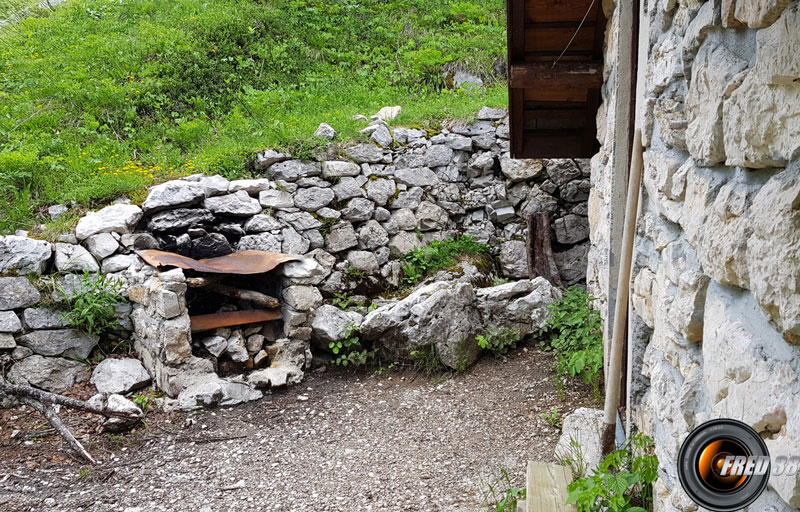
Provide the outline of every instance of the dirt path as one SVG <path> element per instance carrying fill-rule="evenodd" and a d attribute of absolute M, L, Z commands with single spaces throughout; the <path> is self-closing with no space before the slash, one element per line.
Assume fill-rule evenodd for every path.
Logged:
<path fill-rule="evenodd" d="M 10 439 L 7 426 L 0 433 L 0 510 L 185 511 L 482 511 L 481 481 L 496 477 L 500 467 L 509 471 L 514 486 L 523 486 L 526 460 L 550 459 L 559 431 L 539 416 L 557 406 L 563 415 L 590 401 L 588 388 L 578 385 L 567 388 L 565 401 L 560 400 L 547 369 L 553 364 L 551 356 L 532 349 L 520 349 L 506 361 L 485 358 L 465 373 L 447 378 L 431 378 L 406 370 L 385 370 L 382 374 L 338 371 L 311 374 L 302 385 L 243 406 L 189 414 L 151 415 L 146 428 L 120 438 L 99 434 L 89 435 L 91 449 L 104 461 L 102 466 L 90 470 L 66 458 L 58 440 L 52 438 L 26 446 L 19 438 Z"/>

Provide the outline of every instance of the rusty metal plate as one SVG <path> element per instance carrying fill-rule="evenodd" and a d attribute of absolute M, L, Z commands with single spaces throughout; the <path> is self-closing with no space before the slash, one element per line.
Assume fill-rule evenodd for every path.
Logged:
<path fill-rule="evenodd" d="M 137 251 L 137 253 L 144 261 L 154 267 L 169 266 L 209 273 L 234 274 L 258 274 L 268 272 L 283 262 L 303 259 L 296 255 L 272 253 L 263 251 L 250 250 L 233 253 L 225 256 L 199 260 L 166 251 L 154 250 Z"/>
<path fill-rule="evenodd" d="M 269 321 L 281 318 L 281 310 L 268 310 L 258 309 L 256 310 L 239 311 L 190 316 L 191 332 L 205 331 L 218 328 L 236 326 Z"/>

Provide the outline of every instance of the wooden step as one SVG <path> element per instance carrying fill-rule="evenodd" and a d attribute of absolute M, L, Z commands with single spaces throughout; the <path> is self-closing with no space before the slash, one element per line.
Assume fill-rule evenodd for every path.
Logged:
<path fill-rule="evenodd" d="M 527 493 L 526 502 L 527 512 L 577 512 L 576 505 L 565 505 L 568 495 L 567 485 L 572 481 L 571 469 L 565 466 L 537 461 L 529 461 L 527 468 Z"/>

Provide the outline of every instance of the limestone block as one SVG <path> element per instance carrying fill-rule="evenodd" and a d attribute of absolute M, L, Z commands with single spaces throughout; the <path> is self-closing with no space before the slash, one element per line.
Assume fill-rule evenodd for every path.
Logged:
<path fill-rule="evenodd" d="M 499 259 L 502 275 L 512 278 L 525 278 L 529 277 L 527 261 L 527 251 L 525 241 L 505 241 L 501 244 Z"/>
<path fill-rule="evenodd" d="M 678 31 L 673 30 L 664 34 L 651 51 L 649 58 L 649 66 L 647 67 L 646 80 L 647 92 L 658 96 L 669 84 L 678 79 L 683 77 L 683 68 L 681 54 L 682 38 Z"/>
<path fill-rule="evenodd" d="M 784 10 L 791 2 L 791 0 L 736 0 L 736 5 L 734 15 L 737 20 L 751 28 L 762 28 L 767 27 L 776 21 Z"/>
<path fill-rule="evenodd" d="M 339 252 L 357 246 L 358 240 L 354 229 L 351 223 L 347 222 L 340 222 L 332 227 L 326 238 L 326 251 L 333 253 Z"/>
<path fill-rule="evenodd" d="M 556 456 L 560 460 L 576 462 L 579 455 L 583 463 L 587 474 L 591 474 L 602 460 L 601 434 L 603 426 L 603 411 L 598 409 L 578 408 L 572 413 L 563 418 L 562 432 L 555 449 Z M 579 444 L 580 454 L 575 454 L 574 442 Z"/>
<path fill-rule="evenodd" d="M 800 265 L 797 258 L 800 253 L 800 210 L 800 161 L 796 161 L 784 171 L 772 177 L 758 192 L 752 200 L 752 205 L 750 210 L 752 233 L 746 243 L 746 258 L 750 288 L 761 306 L 771 319 L 785 334 L 786 340 L 795 344 L 800 343 L 800 294 L 798 288 L 800 281 Z"/>
<path fill-rule="evenodd" d="M 738 419 L 752 426 L 766 439 L 769 448 L 786 448 L 800 446 L 800 352 L 800 347 L 787 345 L 760 309 L 752 295 L 741 290 L 712 283 L 709 287 L 706 308 L 706 324 L 704 330 L 703 359 L 715 362 L 704 366 L 704 382 L 713 405 L 713 415 Z M 796 506 L 800 503 L 800 481 L 796 475 L 771 476 L 770 484 L 786 503 Z"/>
<path fill-rule="evenodd" d="M 631 298 L 633 308 L 637 313 L 650 328 L 654 327 L 653 296 L 653 286 L 656 275 L 650 270 L 645 268 L 640 270 L 634 279 L 633 284 L 633 292 Z"/>
<path fill-rule="evenodd" d="M 283 298 L 286 304 L 297 311 L 313 311 L 322 304 L 322 297 L 318 289 L 315 287 L 297 285 L 288 287 L 283 290 Z"/>
<path fill-rule="evenodd" d="M 644 153 L 644 166 L 643 181 L 649 197 L 657 212 L 665 218 L 672 222 L 678 222 L 681 212 L 681 201 L 684 197 L 685 179 L 688 168 L 684 167 L 687 159 L 685 154 L 676 150 L 664 151 L 659 151 L 651 148 Z"/>
<path fill-rule="evenodd" d="M 5 274 L 14 271 L 21 275 L 28 274 L 40 274 L 44 272 L 49 261 L 52 257 L 53 249 L 50 242 L 12 235 L 7 236 L 0 236 L 0 274 Z"/>
<path fill-rule="evenodd" d="M 651 211 L 645 211 L 641 217 L 639 226 L 643 230 L 642 234 L 653 243 L 653 247 L 659 251 L 678 238 L 681 234 L 680 226 L 667 220 Z"/>
<path fill-rule="evenodd" d="M 20 308 L 33 305 L 37 303 L 41 300 L 40 294 L 26 277 L 0 277 L 0 311 Z"/>
<path fill-rule="evenodd" d="M 178 365 L 187 361 L 191 356 L 191 339 L 190 322 L 188 314 L 184 314 L 162 322 L 161 327 L 158 331 L 158 346 L 163 347 L 164 351 L 162 355 L 164 362 L 171 365 Z"/>
<path fill-rule="evenodd" d="M 123 234 L 131 233 L 142 216 L 142 209 L 134 205 L 116 204 L 104 208 L 96 212 L 91 212 L 79 220 L 76 229 L 76 236 L 80 241 L 92 235 L 101 233 L 112 232 Z M 148 197 L 149 202 L 151 197 L 157 194 L 173 181 L 154 187 Z M 188 198 L 182 194 L 178 194 L 173 199 L 178 200 L 184 200 Z M 158 205 L 152 208 L 156 209 L 161 206 L 163 202 L 157 201 Z"/>
<path fill-rule="evenodd" d="M 61 393 L 69 389 L 76 384 L 88 380 L 87 366 L 80 362 L 66 359 L 45 357 L 34 355 L 14 364 L 8 375 L 14 382 L 34 386 L 55 393 Z"/>
<path fill-rule="evenodd" d="M 199 202 L 205 197 L 205 189 L 198 183 L 181 180 L 174 180 L 161 184 L 157 185 L 151 188 L 147 197 L 142 206 L 145 213 L 152 213 L 171 208 L 189 206 Z M 136 212 L 131 205 L 125 205 L 135 214 Z M 85 235 L 87 236 L 103 231 L 95 231 Z M 98 214 L 102 214 L 106 209 L 99 211 Z M 78 232 L 78 238 L 81 239 L 82 235 Z M 132 230 L 129 229 L 123 232 L 127 233 Z M 80 222 L 77 230 L 80 232 Z M 141 216 L 141 210 L 138 215 Z"/>
<path fill-rule="evenodd" d="M 710 206 L 713 202 L 719 190 L 731 177 L 731 173 L 718 171 L 694 166 L 687 170 L 685 198 L 680 216 L 679 223 L 685 232 L 686 238 L 695 249 L 701 244 L 704 233 L 705 223 L 710 210 Z"/>
<path fill-rule="evenodd" d="M 713 27 L 721 25 L 721 15 L 719 1 L 708 1 L 702 5 L 695 16 L 686 28 L 683 38 L 683 49 L 684 69 L 688 69 L 687 64 L 691 64 L 694 55 L 706 38 L 709 32 Z"/>
<path fill-rule="evenodd" d="M 469 283 L 434 282 L 417 290 L 401 301 L 380 307 L 367 315 L 361 326 L 362 335 L 367 339 L 376 341 L 378 349 L 390 359 L 413 359 L 412 352 L 434 343 L 441 362 L 451 368 L 459 368 L 470 365 L 477 357 L 479 349 L 474 341 L 477 334 L 481 331 L 480 316 L 475 304 L 476 298 L 474 290 Z"/>
<path fill-rule="evenodd" d="M 723 101 L 738 85 L 734 77 L 747 68 L 747 62 L 741 59 L 716 40 L 707 39 L 698 52 L 693 64 L 691 81 L 686 99 L 686 112 L 688 124 L 686 135 L 686 142 L 689 151 L 700 165 L 710 166 L 725 161 L 725 150 L 723 138 Z"/>
<path fill-rule="evenodd" d="M 721 19 L 724 28 L 735 28 L 744 26 L 744 23 L 736 19 L 735 13 L 737 0 L 722 0 L 721 11 Z"/>
<path fill-rule="evenodd" d="M 688 124 L 685 112 L 684 99 L 682 95 L 665 97 L 663 94 L 654 104 L 653 113 L 659 125 L 661 137 L 668 146 L 683 151 L 687 151 L 686 138 L 686 131 Z"/>
<path fill-rule="evenodd" d="M 760 168 L 785 165 L 797 153 L 800 136 L 800 29 L 800 5 L 796 4 L 784 11 L 779 20 L 769 27 L 758 31 L 755 65 L 748 73 L 742 84 L 723 105 L 723 129 L 727 165 Z"/>

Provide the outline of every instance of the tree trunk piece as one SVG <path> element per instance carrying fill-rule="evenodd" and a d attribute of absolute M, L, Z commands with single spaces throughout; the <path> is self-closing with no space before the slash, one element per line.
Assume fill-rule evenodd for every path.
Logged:
<path fill-rule="evenodd" d="M 548 212 L 536 212 L 527 217 L 527 260 L 530 280 L 540 276 L 548 280 L 554 287 L 563 288 L 558 269 L 553 255 L 550 222 Z"/>
<path fill-rule="evenodd" d="M 233 287 L 221 284 L 214 283 L 208 285 L 206 289 L 232 298 L 249 301 L 260 307 L 273 308 L 281 307 L 279 301 L 275 298 L 256 291 L 248 290 L 243 290 Z"/>

